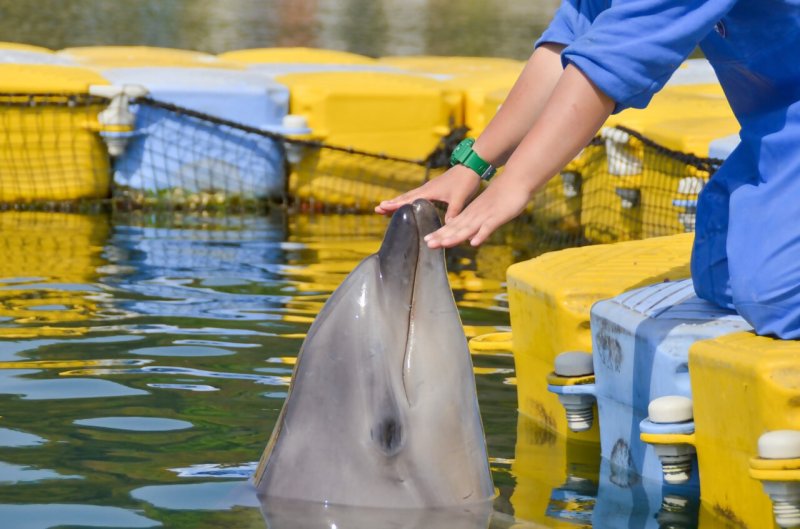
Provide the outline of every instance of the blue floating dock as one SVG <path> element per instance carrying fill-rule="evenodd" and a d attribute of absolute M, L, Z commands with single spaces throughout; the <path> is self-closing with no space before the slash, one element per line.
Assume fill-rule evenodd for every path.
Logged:
<path fill-rule="evenodd" d="M 179 188 L 189 192 L 216 192 L 257 198 L 282 196 L 285 188 L 284 154 L 282 145 L 273 139 L 147 104 L 134 105 L 136 126 L 125 152 L 114 161 L 115 184 L 151 192 Z M 103 76 L 116 85 L 140 85 L 148 89 L 150 98 L 229 121 L 266 131 L 281 131 L 283 118 L 288 114 L 289 90 L 265 76 L 243 71 L 209 68 L 155 67 L 109 68 L 102 71 Z"/>

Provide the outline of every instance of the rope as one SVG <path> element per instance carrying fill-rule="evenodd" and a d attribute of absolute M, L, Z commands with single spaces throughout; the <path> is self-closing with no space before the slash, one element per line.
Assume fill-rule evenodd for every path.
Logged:
<path fill-rule="evenodd" d="M 428 160 L 433 158 L 440 148 L 438 148 L 423 160 L 418 160 L 359 150 L 354 148 L 331 145 L 318 141 L 294 138 L 278 133 L 246 125 L 168 103 L 145 97 L 136 99 L 133 103 L 142 104 L 216 124 L 232 128 L 278 141 L 301 146 L 321 149 L 325 149 L 387 161 L 393 161 L 418 165 L 424 167 L 429 167 Z M 461 129 L 453 129 L 457 131 Z"/>

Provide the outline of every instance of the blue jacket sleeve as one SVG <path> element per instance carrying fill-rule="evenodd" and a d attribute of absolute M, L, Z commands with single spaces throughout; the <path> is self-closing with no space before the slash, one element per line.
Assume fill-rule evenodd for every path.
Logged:
<path fill-rule="evenodd" d="M 589 28 L 591 21 L 581 9 L 581 7 L 586 7 L 589 2 L 578 0 L 563 0 L 560 7 L 556 12 L 549 26 L 535 43 L 535 48 L 545 43 L 552 43 L 565 45 L 569 45 L 574 41 L 576 37 L 586 32 Z"/>
<path fill-rule="evenodd" d="M 737 0 L 616 0 L 606 9 L 599 13 L 585 32 L 576 35 L 562 54 L 563 64 L 574 64 L 606 94 L 617 103 L 615 112 L 631 107 L 643 108 L 699 43 L 714 27 L 717 22 L 736 4 Z M 572 0 L 582 3 L 588 0 Z"/>

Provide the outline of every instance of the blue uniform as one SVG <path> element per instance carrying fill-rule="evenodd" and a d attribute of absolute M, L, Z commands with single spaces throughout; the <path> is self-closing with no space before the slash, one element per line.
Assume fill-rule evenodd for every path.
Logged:
<path fill-rule="evenodd" d="M 561 56 L 565 64 L 574 64 L 617 104 L 617 111 L 630 107 L 644 107 L 698 43 L 712 65 L 741 126 L 741 143 L 703 189 L 699 198 L 695 241 L 691 268 L 697 295 L 725 307 L 736 309 L 760 333 L 788 338 L 800 338 L 800 0 L 564 0 L 552 23 L 537 43 L 549 42 L 567 45 Z"/>

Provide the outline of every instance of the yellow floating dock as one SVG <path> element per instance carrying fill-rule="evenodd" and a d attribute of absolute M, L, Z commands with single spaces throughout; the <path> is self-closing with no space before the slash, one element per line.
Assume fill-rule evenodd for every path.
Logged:
<path fill-rule="evenodd" d="M 702 158 L 708 157 L 710 145 L 715 141 L 738 132 L 739 126 L 718 83 L 704 60 L 690 60 L 682 67 L 689 72 L 678 82 L 669 84 L 655 96 L 646 109 L 628 109 L 609 118 L 605 125 L 609 129 L 603 133 L 605 144 L 600 153 L 593 147 L 584 153 L 584 160 L 579 159 L 581 182 L 581 221 L 586 239 L 596 242 L 610 242 L 666 235 L 693 230 L 693 205 L 699 191 L 709 177 L 709 173 L 682 159 L 686 153 Z M 614 128 L 621 126 L 641 134 L 661 146 L 679 152 L 681 156 L 671 157 Z"/>
<path fill-rule="evenodd" d="M 452 89 L 461 92 L 463 96 L 463 122 L 469 129 L 469 136 L 476 137 L 482 132 L 494 116 L 524 67 L 524 62 L 504 58 L 482 57 L 436 56 L 397 56 L 379 58 L 380 63 L 429 76 L 439 80 Z"/>
<path fill-rule="evenodd" d="M 88 46 L 68 48 L 58 51 L 57 55 L 66 58 L 86 67 L 100 70 L 108 68 L 139 67 L 192 67 L 242 69 L 241 65 L 223 60 L 213 55 L 196 51 L 144 46 Z"/>
<path fill-rule="evenodd" d="M 259 48 L 236 50 L 219 54 L 218 57 L 223 60 L 241 63 L 245 65 L 270 64 L 311 64 L 344 65 L 366 65 L 377 64 L 376 60 L 366 56 L 353 53 L 335 50 L 301 47 L 278 47 L 274 48 Z"/>
<path fill-rule="evenodd" d="M 605 319 L 592 317 L 592 325 L 603 323 L 603 329 L 589 328 L 589 312 L 596 302 L 649 284 L 653 287 L 615 298 L 615 303 L 647 308 L 661 298 L 648 296 L 682 290 L 681 282 L 661 286 L 660 282 L 688 277 L 692 234 L 557 251 L 508 268 L 508 290 L 520 412 L 538 425 L 539 437 L 549 430 L 559 439 L 597 441 L 597 421 L 588 432 L 574 433 L 567 431 L 564 408 L 547 388 L 547 375 L 552 372 L 557 354 L 572 350 L 592 352 L 592 332 L 601 357 L 595 358 L 596 395 L 607 399 L 615 397 L 607 392 L 617 386 L 620 401 L 633 398 L 637 400 L 658 397 L 668 386 L 685 387 L 686 367 L 661 372 L 660 378 L 650 373 L 633 374 L 624 365 L 646 366 L 648 358 L 631 359 L 630 354 L 651 354 L 647 347 L 663 347 L 662 356 L 680 364 L 676 347 L 688 350 L 688 373 L 694 417 L 692 435 L 674 437 L 695 447 L 702 504 L 699 527 L 773 527 L 773 514 L 790 508 L 779 495 L 774 503 L 763 490 L 762 481 L 800 490 L 800 449 L 782 459 L 758 458 L 762 434 L 787 429 L 800 441 L 800 415 L 796 411 L 800 395 L 799 344 L 741 332 L 724 331 L 725 324 L 734 330 L 733 316 L 719 316 L 710 304 L 706 318 L 703 302 L 675 296 L 675 309 L 668 309 L 669 299 L 659 301 L 665 308 L 652 308 L 634 318 L 631 311 L 618 310 L 618 321 L 606 301 L 603 305 Z M 648 386 L 631 393 L 631 381 L 603 379 L 627 376 L 653 377 Z M 609 445 L 602 448 L 617 473 L 626 465 Z M 719 326 L 723 334 L 713 339 L 703 339 L 702 323 Z M 668 332 L 670 346 L 647 341 L 660 332 Z M 621 417 L 618 427 L 637 427 L 628 417 Z M 640 446 L 630 446 L 630 454 L 644 454 L 644 440 Z M 614 361 L 615 347 L 622 347 Z M 651 443 L 653 435 L 641 437 Z M 608 513 L 595 513 L 599 520 Z M 604 368 L 597 372 L 598 361 Z"/>
<path fill-rule="evenodd" d="M 58 201 L 108 197 L 110 190 L 110 165 L 105 145 L 96 132 L 100 127 L 97 116 L 106 106 L 105 102 L 87 97 L 89 86 L 109 84 L 104 78 L 92 71 L 78 67 L 43 64 L 24 64 L 2 63 L 0 67 L 0 127 L 4 132 L 4 141 L 0 142 L 0 202 L 27 202 Z"/>
<path fill-rule="evenodd" d="M 677 236 L 570 249 L 549 253 L 528 261 L 512 265 L 507 271 L 507 284 L 517 378 L 519 411 L 561 435 L 568 435 L 564 410 L 556 396 L 547 390 L 546 377 L 553 371 L 555 356 L 566 351 L 591 351 L 590 309 L 595 302 L 647 284 L 665 280 L 686 278 L 690 275 L 688 258 L 693 240 L 692 233 Z M 569 436 L 597 441 L 597 427 L 595 424 L 589 432 Z"/>
<path fill-rule="evenodd" d="M 410 75 L 365 71 L 338 72 L 298 73 L 278 76 L 276 80 L 290 88 L 290 114 L 304 116 L 312 132 L 312 137 L 329 145 L 411 160 L 424 160 L 459 121 L 461 95 L 451 91 L 437 81 Z M 344 151 L 306 148 L 302 160 L 293 166 L 288 188 L 293 195 L 305 200 L 314 200 L 351 207 L 368 208 L 379 201 L 421 184 L 426 174 L 424 168 L 418 165 L 353 154 Z"/>
<path fill-rule="evenodd" d="M 741 521 L 741 527 L 773 527 L 773 507 L 759 480 L 751 477 L 752 459 L 758 456 L 759 437 L 766 432 L 778 430 L 800 430 L 800 415 L 798 405 L 800 401 L 800 342 L 777 340 L 748 333 L 737 333 L 696 343 L 690 348 L 689 369 L 691 375 L 696 443 L 703 501 L 716 511 L 726 513 L 729 519 Z M 762 475 L 772 480 L 800 484 L 799 459 L 774 460 L 773 471 L 762 471 Z"/>

